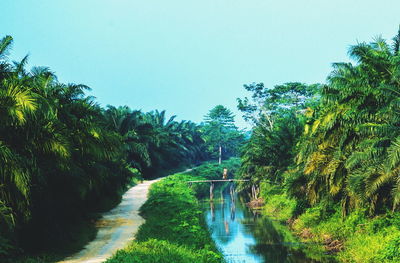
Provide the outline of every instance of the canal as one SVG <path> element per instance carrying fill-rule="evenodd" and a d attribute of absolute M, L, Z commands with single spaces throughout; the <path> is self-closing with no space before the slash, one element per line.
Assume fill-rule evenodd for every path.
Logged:
<path fill-rule="evenodd" d="M 224 255 L 225 258 L 228 263 L 258 263 L 262 262 L 275 263 L 331 263 L 335 262 L 331 257 L 318 251 L 315 244 L 300 243 L 290 232 L 287 227 L 269 217 L 261 215 L 245 206 L 245 204 L 236 197 L 232 200 L 229 194 L 224 194 L 223 198 L 217 199 L 212 202 L 208 201 L 203 201 L 202 205 L 205 213 L 206 221 L 212 233 L 212 237 Z"/>

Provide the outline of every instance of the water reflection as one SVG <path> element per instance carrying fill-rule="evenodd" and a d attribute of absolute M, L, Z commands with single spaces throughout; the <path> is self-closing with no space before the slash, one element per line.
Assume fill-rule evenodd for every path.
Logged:
<path fill-rule="evenodd" d="M 297 242 L 296 240 L 284 226 L 266 217 L 263 217 L 248 209 L 229 191 L 219 200 L 215 200 L 204 206 L 207 222 L 212 231 L 212 237 L 221 249 L 226 258 L 227 262 L 236 262 L 257 263 L 261 262 L 276 263 L 315 263 L 319 262 L 323 263 L 334 262 L 332 259 L 324 255 L 314 254 L 311 257 L 303 251 L 310 251 L 311 244 L 305 244 Z"/>

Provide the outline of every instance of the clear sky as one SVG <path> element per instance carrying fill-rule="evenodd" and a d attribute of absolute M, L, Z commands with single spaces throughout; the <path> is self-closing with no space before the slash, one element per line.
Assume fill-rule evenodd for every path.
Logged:
<path fill-rule="evenodd" d="M 246 96 L 243 84 L 254 82 L 263 82 L 268 86 L 294 81 L 309 83 L 324 82 L 333 62 L 347 61 L 347 48 L 358 41 L 369 41 L 378 34 L 388 39 L 394 37 L 400 22 L 400 0 L 274 0 L 105 0 L 0 0 L 0 36 L 12 35 L 15 41 L 12 59 L 19 60 L 29 52 L 31 65 L 49 66 L 58 76 L 60 81 L 86 84 L 93 88 L 92 93 L 102 105 L 127 105 L 132 108 L 147 111 L 154 109 L 166 109 L 168 114 L 177 114 L 178 118 L 200 122 L 209 109 L 218 104 L 222 104 L 234 111 L 240 126 L 245 127 L 236 108 L 236 98 Z"/>

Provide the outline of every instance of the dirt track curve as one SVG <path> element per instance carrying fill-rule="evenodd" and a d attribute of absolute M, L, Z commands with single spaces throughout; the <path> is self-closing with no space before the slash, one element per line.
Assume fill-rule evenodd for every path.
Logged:
<path fill-rule="evenodd" d="M 95 239 L 86 245 L 84 249 L 77 253 L 59 262 L 60 263 L 99 263 L 104 261 L 119 249 L 123 248 L 133 239 L 139 227 L 145 221 L 139 214 L 139 209 L 147 199 L 147 196 L 150 185 L 159 180 L 146 181 L 131 188 L 123 195 L 121 203 L 116 207 L 110 211 L 103 214 L 103 217 L 96 222 L 96 227 L 99 229 Z"/>

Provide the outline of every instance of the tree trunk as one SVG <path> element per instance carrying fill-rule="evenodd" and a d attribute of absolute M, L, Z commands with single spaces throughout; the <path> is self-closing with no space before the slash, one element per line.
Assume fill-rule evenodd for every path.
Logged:
<path fill-rule="evenodd" d="M 210 187 L 210 201 L 213 201 L 214 194 L 213 190 L 214 192 L 214 184 L 215 183 L 211 182 Z"/>
<path fill-rule="evenodd" d="M 219 164 L 221 164 L 222 160 L 222 148 L 220 144 L 219 146 Z"/>

